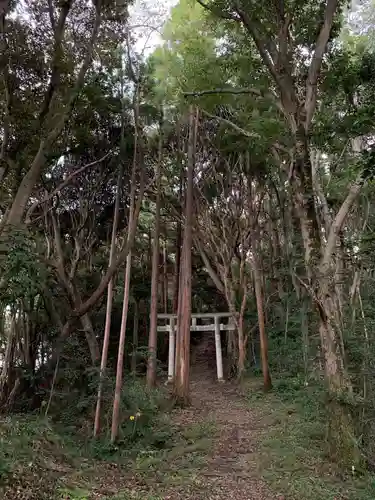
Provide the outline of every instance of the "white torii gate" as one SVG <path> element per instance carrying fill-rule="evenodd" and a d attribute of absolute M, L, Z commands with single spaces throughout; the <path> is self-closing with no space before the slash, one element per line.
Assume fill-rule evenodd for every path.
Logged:
<path fill-rule="evenodd" d="M 223 371 L 223 366 L 220 331 L 232 331 L 236 329 L 233 320 L 233 314 L 229 313 L 195 313 L 191 315 L 191 324 L 190 331 L 215 331 L 215 337 L 216 362 L 217 370 L 217 377 L 219 382 L 224 382 Z M 177 314 L 158 314 L 158 320 L 167 320 L 167 324 L 158 326 L 157 329 L 158 332 L 169 332 L 168 374 L 168 379 L 169 381 L 173 380 L 175 373 L 175 337 Z M 197 319 L 204 319 L 213 319 L 213 323 L 207 324 L 197 324 Z M 228 323 L 221 323 L 220 318 L 229 318 Z"/>

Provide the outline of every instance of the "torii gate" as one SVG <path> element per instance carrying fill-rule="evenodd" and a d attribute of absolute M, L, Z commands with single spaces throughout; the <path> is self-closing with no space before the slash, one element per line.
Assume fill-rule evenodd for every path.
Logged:
<path fill-rule="evenodd" d="M 235 327 L 233 319 L 233 314 L 229 313 L 195 313 L 191 315 L 191 324 L 190 331 L 215 331 L 215 337 L 216 362 L 217 370 L 217 377 L 219 382 L 224 382 L 223 371 L 223 364 L 220 331 L 231 331 L 235 330 Z M 169 381 L 173 380 L 175 373 L 175 337 L 177 314 L 158 314 L 158 320 L 167 320 L 167 324 L 158 326 L 157 329 L 158 332 L 169 332 L 168 372 L 168 379 Z M 197 324 L 197 319 L 204 319 L 213 319 L 213 323 L 207 324 Z M 228 323 L 221 323 L 220 318 L 227 318 L 229 319 Z"/>

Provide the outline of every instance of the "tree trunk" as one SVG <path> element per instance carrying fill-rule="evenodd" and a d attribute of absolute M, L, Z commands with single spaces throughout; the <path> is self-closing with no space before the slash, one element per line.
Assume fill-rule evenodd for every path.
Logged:
<path fill-rule="evenodd" d="M 260 340 L 260 346 L 262 367 L 263 377 L 263 386 L 265 391 L 269 391 L 272 387 L 271 376 L 270 376 L 268 360 L 268 341 L 265 327 L 264 306 L 264 302 L 262 290 L 262 281 L 257 258 L 254 258 L 254 265 L 253 269 L 254 279 L 254 287 L 256 298 L 257 309 L 259 330 Z M 253 250 L 256 252 L 256 249 Z"/>
<path fill-rule="evenodd" d="M 246 353 L 246 347 L 244 335 L 244 324 L 243 317 L 240 317 L 238 321 L 237 327 L 238 339 L 238 358 L 237 377 L 238 381 L 241 381 L 245 373 Z"/>
<path fill-rule="evenodd" d="M 127 321 L 129 298 L 129 292 L 131 272 L 131 253 L 129 253 L 126 262 L 126 267 L 124 283 L 124 291 L 122 315 L 119 343 L 117 364 L 115 392 L 113 405 L 113 409 L 111 433 L 111 442 L 113 443 L 116 441 L 118 433 L 120 409 L 121 397 L 123 378 L 123 371 L 125 348 L 126 327 Z"/>
<path fill-rule="evenodd" d="M 154 226 L 152 263 L 151 299 L 150 306 L 150 324 L 148 350 L 147 378 L 147 387 L 150 388 L 154 387 L 156 383 L 157 337 L 157 323 L 158 301 L 159 296 L 158 292 L 159 278 L 160 242 L 159 244 L 160 232 L 160 221 L 161 199 L 161 172 L 162 150 L 162 124 L 160 124 L 159 137 L 159 157 L 156 166 L 155 178 L 156 182 L 156 202 Z"/>
<path fill-rule="evenodd" d="M 144 188 L 143 156 L 144 152 L 143 147 L 143 138 L 139 116 L 139 107 L 140 93 L 139 80 L 135 80 L 135 89 L 133 110 L 134 116 L 134 152 L 131 179 L 130 180 L 130 202 L 128 224 L 128 233 L 127 242 L 129 246 L 129 252 L 126 259 L 126 266 L 124 282 L 124 288 L 123 305 L 117 364 L 115 392 L 113 406 L 111 433 L 111 442 L 114 443 L 117 438 L 119 425 L 120 407 L 122 387 L 125 346 L 126 328 L 129 300 L 129 293 L 131 273 L 131 264 L 132 258 L 131 247 L 135 237 L 136 228 L 134 224 L 138 219 L 140 208 L 140 203 Z M 137 168 L 140 172 L 140 193 L 136 204 L 136 186 Z"/>
<path fill-rule="evenodd" d="M 13 361 L 15 347 L 16 337 L 16 320 L 14 315 L 12 315 L 8 333 L 6 340 L 6 345 L 4 357 L 2 361 L 2 368 L 0 376 L 0 399 L 1 405 L 5 404 L 8 398 L 8 394 L 10 390 L 11 374 L 12 369 L 14 360 Z"/>
<path fill-rule="evenodd" d="M 167 235 L 165 230 L 165 238 L 163 248 L 163 302 L 163 311 L 166 315 L 168 312 L 168 298 L 169 294 L 168 285 L 168 272 L 167 265 L 168 261 L 167 246 Z"/>
<path fill-rule="evenodd" d="M 134 376 L 137 374 L 137 362 L 138 340 L 139 318 L 139 308 L 138 304 L 136 300 L 134 300 L 134 308 L 133 329 L 133 333 L 132 352 L 131 367 L 131 371 Z"/>
<path fill-rule="evenodd" d="M 270 39 L 266 31 L 260 31 L 251 11 L 243 9 L 240 2 L 236 3 L 235 10 L 243 26 L 252 37 L 265 66 L 268 70 L 278 89 L 282 110 L 291 133 L 294 137 L 294 162 L 290 178 L 295 206 L 299 213 L 301 232 L 303 238 L 305 253 L 306 287 L 309 291 L 320 318 L 319 330 L 324 358 L 327 384 L 332 400 L 336 401 L 331 423 L 339 432 L 333 436 L 332 444 L 342 448 L 340 439 L 344 439 L 348 463 L 354 464 L 358 455 L 358 447 L 353 439 L 354 431 L 348 410 L 339 405 L 338 396 L 351 391 L 350 379 L 342 372 L 343 362 L 342 354 L 338 348 L 339 332 L 334 324 L 334 316 L 335 292 L 326 285 L 330 278 L 327 268 L 331 263 L 331 251 L 326 253 L 331 241 L 335 241 L 353 200 L 351 193 L 355 198 L 355 189 L 351 190 L 336 217 L 341 224 L 332 224 L 325 251 L 321 261 L 321 234 L 315 209 L 310 155 L 311 149 L 309 139 L 312 134 L 312 123 L 317 104 L 317 96 L 320 73 L 335 16 L 339 6 L 338 0 L 327 0 L 306 77 L 304 94 L 302 100 L 293 77 L 294 68 L 291 60 L 286 60 L 282 48 L 276 49 L 276 55 L 270 54 L 268 47 Z M 279 32 L 280 47 L 288 43 L 288 35 Z"/>
<path fill-rule="evenodd" d="M 300 203 L 309 196 L 304 193 L 297 200 L 305 251 L 305 257 L 306 271 L 311 289 L 314 293 L 313 302 L 319 314 L 319 331 L 325 371 L 325 377 L 330 398 L 329 437 L 330 451 L 336 458 L 349 463 L 356 464 L 359 460 L 359 450 L 354 438 L 354 426 L 349 407 L 345 407 L 342 402 L 344 397 L 352 397 L 352 384 L 345 368 L 343 348 L 341 340 L 341 329 L 337 314 L 337 308 L 338 300 L 337 295 L 336 270 L 332 260 L 332 255 L 336 247 L 337 238 L 354 201 L 359 193 L 364 181 L 361 177 L 350 187 L 348 194 L 331 225 L 323 255 L 320 251 L 320 241 L 315 233 L 316 221 L 311 221 L 310 211 L 305 209 L 306 205 Z"/>
<path fill-rule="evenodd" d="M 195 156 L 196 138 L 196 130 L 198 118 L 195 108 L 191 105 L 189 120 L 188 159 L 187 176 L 187 187 L 185 209 L 185 223 L 182 254 L 180 270 L 180 287 L 177 324 L 178 346 L 176 350 L 176 369 L 174 389 L 174 394 L 177 400 L 180 404 L 185 405 L 189 403 L 190 348 L 191 297 L 191 283 L 192 265 L 191 261 L 192 239 L 193 211 L 193 187 Z"/>
<path fill-rule="evenodd" d="M 182 205 L 183 183 L 183 173 L 182 164 L 180 164 L 180 172 L 179 189 L 180 211 L 180 217 L 178 218 L 176 230 L 176 253 L 175 276 L 174 290 L 173 307 L 173 313 L 177 314 L 178 308 L 179 294 L 180 272 L 181 257 L 182 235 Z"/>
<path fill-rule="evenodd" d="M 107 363 L 109 342 L 110 335 L 113 294 L 114 279 L 112 277 L 108 285 L 107 297 L 106 314 L 104 334 L 101 361 L 99 382 L 94 427 L 94 438 L 98 435 L 100 431 L 101 405 L 103 385 Z M 120 195 L 121 189 L 123 170 L 121 166 L 118 173 L 117 186 L 112 229 L 111 242 L 109 261 L 109 267 L 112 265 L 115 253 L 116 237 L 119 218 Z"/>
<path fill-rule="evenodd" d="M 90 317 L 87 313 L 81 317 L 80 320 L 85 333 L 85 336 L 89 347 L 90 355 L 93 366 L 97 364 L 100 358 L 100 351 L 99 346 L 94 330 Z"/>

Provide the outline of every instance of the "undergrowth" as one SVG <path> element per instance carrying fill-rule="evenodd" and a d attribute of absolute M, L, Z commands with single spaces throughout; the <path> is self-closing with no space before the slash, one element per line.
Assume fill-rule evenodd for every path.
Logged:
<path fill-rule="evenodd" d="M 325 396 L 323 390 L 316 386 L 306 386 L 301 378 L 289 378 L 274 382 L 274 392 L 266 394 L 252 391 L 248 398 L 252 408 L 256 408 L 263 413 L 265 419 L 269 418 L 267 433 L 262 441 L 260 469 L 265 479 L 275 491 L 285 494 L 289 500 L 373 500 L 375 496 L 375 476 L 354 469 L 343 471 L 335 464 L 330 461 L 327 454 L 326 439 Z"/>
<path fill-rule="evenodd" d="M 67 416 L 62 408 L 62 419 L 49 418 L 39 415 L 16 415 L 0 418 L 0 499 L 5 500 L 88 500 L 95 498 L 118 500 L 160 500 L 159 491 L 172 488 L 198 488 L 197 476 L 214 433 L 214 426 L 209 422 L 184 428 L 174 428 L 171 423 L 167 395 L 163 390 L 148 392 L 141 382 L 134 381 L 124 389 L 122 404 L 122 419 L 119 439 L 114 446 L 109 443 L 108 426 L 104 423 L 103 432 L 99 439 L 93 440 L 90 433 L 79 418 L 79 426 L 65 425 L 67 421 L 72 422 L 73 416 Z"/>

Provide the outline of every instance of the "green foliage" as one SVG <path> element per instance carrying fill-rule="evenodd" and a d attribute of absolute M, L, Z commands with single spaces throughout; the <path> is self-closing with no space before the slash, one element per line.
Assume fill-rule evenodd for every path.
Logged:
<path fill-rule="evenodd" d="M 4 305 L 15 305 L 17 301 L 26 300 L 26 304 L 37 295 L 38 295 L 46 284 L 49 275 L 46 267 L 39 258 L 37 241 L 32 234 L 22 229 L 11 228 L 4 233 L 1 237 L 0 270 L 3 282 L 7 288 L 1 287 L 1 298 Z"/>
<path fill-rule="evenodd" d="M 122 395 L 122 406 L 125 410 L 124 417 L 120 432 L 120 443 L 125 444 L 129 442 L 147 438 L 152 440 L 152 427 L 157 416 L 159 408 L 166 395 L 161 391 L 156 389 L 151 391 L 147 389 L 143 382 L 136 379 L 129 384 L 125 385 Z"/>

